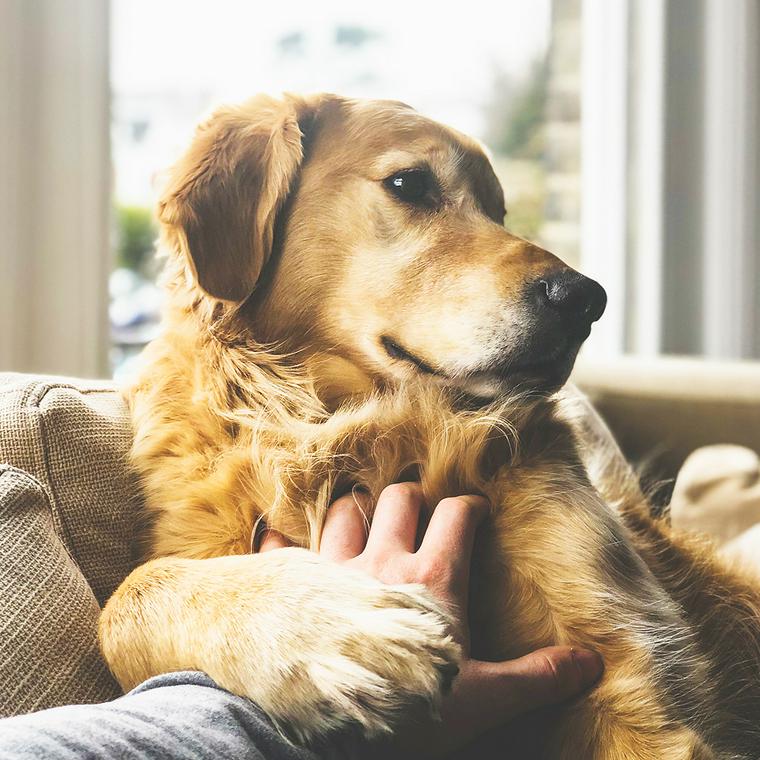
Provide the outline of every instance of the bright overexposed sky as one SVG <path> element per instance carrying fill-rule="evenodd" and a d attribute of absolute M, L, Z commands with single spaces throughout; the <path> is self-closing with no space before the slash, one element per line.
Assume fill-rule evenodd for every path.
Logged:
<path fill-rule="evenodd" d="M 197 121 L 220 102 L 241 100 L 259 92 L 331 92 L 358 97 L 376 97 L 403 100 L 429 116 L 478 137 L 484 137 L 486 104 L 493 98 L 498 71 L 520 79 L 536 59 L 545 55 L 549 35 L 550 0 L 473 0 L 464 3 L 390 0 L 369 3 L 358 0 L 265 0 L 111 0 L 111 82 L 113 93 L 113 154 L 116 198 L 150 206 L 158 172 L 173 161 L 186 144 Z M 357 27 L 371 32 L 371 39 L 359 47 L 336 43 L 339 28 Z M 300 35 L 300 42 L 284 50 L 281 39 Z"/>
<path fill-rule="evenodd" d="M 453 125 L 475 133 L 481 125 L 477 109 L 488 96 L 496 68 L 519 74 L 546 49 L 549 24 L 549 0 L 469 0 L 465 3 L 423 0 L 386 0 L 377 3 L 358 0 L 288 0 L 112 0 L 112 83 L 116 93 L 195 91 L 208 92 L 213 100 L 240 99 L 260 91 L 337 91 L 348 95 L 389 97 L 403 100 L 439 119 L 460 121 Z M 379 33 L 376 39 L 359 50 L 341 49 L 333 43 L 337 26 L 360 26 Z M 303 55 L 284 56 L 276 43 L 285 35 L 303 33 Z"/>

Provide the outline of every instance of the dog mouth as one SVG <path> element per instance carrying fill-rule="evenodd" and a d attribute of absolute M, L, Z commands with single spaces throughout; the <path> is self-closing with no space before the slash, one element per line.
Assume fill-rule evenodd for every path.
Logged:
<path fill-rule="evenodd" d="M 446 377 L 446 373 L 440 371 L 435 369 L 429 364 L 408 351 L 395 341 L 387 336 L 382 336 L 380 341 L 387 354 L 393 359 L 405 362 L 412 365 L 419 371 L 424 374 Z"/>
<path fill-rule="evenodd" d="M 520 361 L 512 362 L 490 373 L 516 389 L 530 389 L 548 392 L 556 391 L 563 386 L 570 376 L 578 349 L 575 349 L 552 358 L 530 361 Z"/>
<path fill-rule="evenodd" d="M 576 334 L 559 339 L 538 341 L 490 367 L 489 372 L 514 386 L 532 388 L 545 391 L 557 390 L 565 384 L 571 373 L 578 353 L 587 335 Z"/>
<path fill-rule="evenodd" d="M 562 387 L 569 377 L 582 341 L 563 344 L 547 352 L 540 353 L 540 358 L 536 358 L 539 352 L 526 352 L 487 367 L 467 373 L 451 374 L 432 365 L 414 354 L 388 336 L 382 336 L 380 342 L 385 351 L 392 360 L 403 362 L 413 367 L 422 374 L 439 378 L 464 390 L 471 384 L 481 387 L 489 387 L 503 390 L 507 388 L 553 392 Z"/>

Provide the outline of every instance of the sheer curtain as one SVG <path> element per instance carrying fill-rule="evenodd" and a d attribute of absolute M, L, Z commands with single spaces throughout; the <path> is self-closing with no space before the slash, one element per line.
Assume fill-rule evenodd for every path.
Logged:
<path fill-rule="evenodd" d="M 102 0 L 0 0 L 0 90 L 3 99 L 0 121 L 0 370 L 33 371 L 97 377 L 108 373 L 107 277 L 111 267 L 109 240 L 110 186 L 108 40 L 108 3 Z"/>

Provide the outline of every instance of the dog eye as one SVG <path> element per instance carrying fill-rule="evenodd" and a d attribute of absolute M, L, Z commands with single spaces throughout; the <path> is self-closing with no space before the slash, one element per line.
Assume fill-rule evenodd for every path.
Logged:
<path fill-rule="evenodd" d="M 384 180 L 385 187 L 397 198 L 407 203 L 420 204 L 431 200 L 431 194 L 434 188 L 434 182 L 431 173 L 422 169 L 408 169 L 396 173 Z"/>

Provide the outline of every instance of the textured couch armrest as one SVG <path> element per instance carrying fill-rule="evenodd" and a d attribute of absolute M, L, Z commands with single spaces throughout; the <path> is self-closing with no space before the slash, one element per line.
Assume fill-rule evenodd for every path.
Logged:
<path fill-rule="evenodd" d="M 138 485 L 128 466 L 128 452 L 132 437 L 130 418 L 125 402 L 109 382 L 0 373 L 0 714 L 20 713 L 57 704 L 105 700 L 120 694 L 97 650 L 96 629 L 99 607 L 134 566 L 132 546 L 135 517 L 141 504 Z"/>
<path fill-rule="evenodd" d="M 136 477 L 130 472 L 127 459 L 132 439 L 131 424 L 126 403 L 110 382 L 5 373 L 0 373 L 0 461 L 29 473 L 40 485 L 49 500 L 54 527 L 70 554 L 74 557 L 101 605 L 134 566 L 132 546 L 135 518 L 141 506 L 141 496 Z"/>
<path fill-rule="evenodd" d="M 119 696 L 120 689 L 110 675 L 98 651 L 96 630 L 99 606 L 89 585 L 60 539 L 55 527 L 49 497 L 39 481 L 25 471 L 6 465 L 0 465 L 0 717 L 67 703 L 104 701 Z"/>

